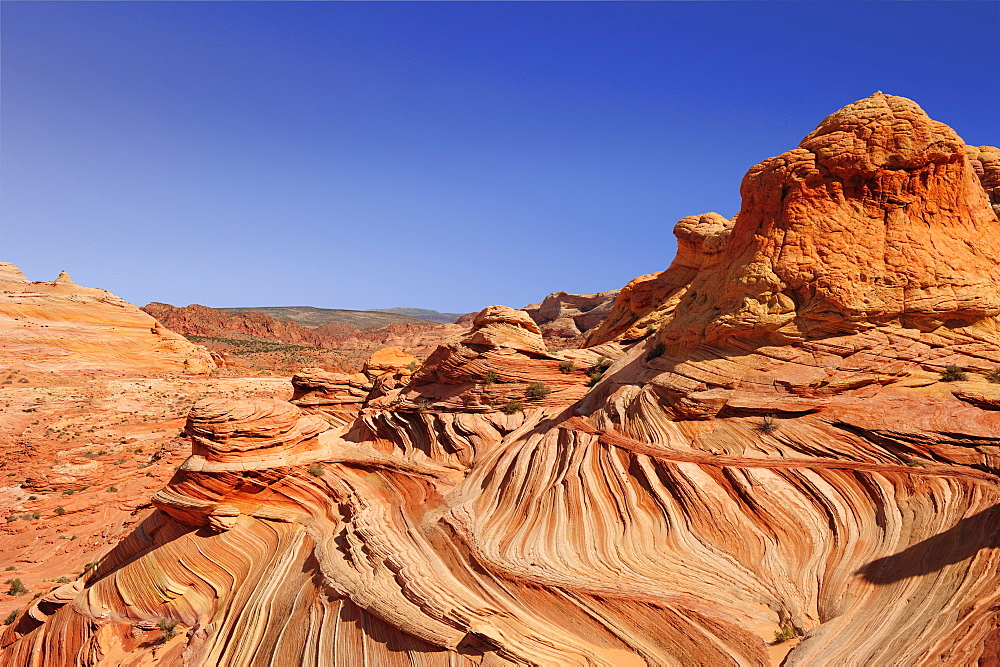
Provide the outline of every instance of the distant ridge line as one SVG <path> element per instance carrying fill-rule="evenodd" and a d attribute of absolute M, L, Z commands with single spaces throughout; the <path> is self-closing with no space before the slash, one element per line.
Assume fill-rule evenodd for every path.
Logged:
<path fill-rule="evenodd" d="M 317 327 L 330 322 L 335 322 L 361 330 L 378 328 L 395 323 L 404 323 L 424 325 L 431 323 L 451 323 L 461 316 L 431 310 L 410 308 L 361 310 L 325 308 L 309 306 L 259 306 L 257 307 L 225 307 L 216 309 L 230 313 L 262 312 L 278 320 L 293 321 L 308 327 Z M 424 316 L 413 315 L 409 313 L 419 313 Z"/>

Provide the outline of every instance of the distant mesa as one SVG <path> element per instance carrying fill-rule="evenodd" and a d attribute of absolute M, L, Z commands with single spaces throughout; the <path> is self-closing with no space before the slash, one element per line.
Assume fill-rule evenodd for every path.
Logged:
<path fill-rule="evenodd" d="M 465 314 L 463 313 L 444 313 L 433 310 L 417 308 L 397 307 L 398 308 L 380 309 L 372 309 L 366 312 L 376 312 L 397 314 L 443 324 L 450 324 L 455 322 Z"/>
<path fill-rule="evenodd" d="M 231 313 L 262 312 L 278 320 L 293 321 L 308 327 L 316 327 L 330 323 L 342 324 L 360 330 L 374 329 L 394 323 L 454 323 L 461 315 L 447 314 L 436 311 L 412 308 L 398 308 L 383 310 L 365 310 L 333 309 L 308 306 L 272 306 L 270 307 L 229 307 L 216 309 Z"/>
<path fill-rule="evenodd" d="M 365 356 L 381 347 L 396 347 L 408 354 L 426 357 L 443 341 L 468 329 L 468 325 L 442 324 L 397 314 L 362 311 L 342 311 L 330 309 L 292 308 L 306 313 L 306 321 L 315 322 L 330 318 L 317 326 L 308 326 L 295 319 L 280 319 L 262 311 L 238 309 L 221 310 L 193 304 L 182 308 L 154 301 L 142 309 L 171 329 L 191 338 L 226 358 L 235 370 L 267 367 L 274 372 L 290 374 L 305 366 L 317 366 L 352 372 L 360 370 Z M 376 323 L 381 326 L 362 329 L 348 325 L 345 321 L 367 326 Z M 264 310 L 288 310 L 277 308 Z"/>

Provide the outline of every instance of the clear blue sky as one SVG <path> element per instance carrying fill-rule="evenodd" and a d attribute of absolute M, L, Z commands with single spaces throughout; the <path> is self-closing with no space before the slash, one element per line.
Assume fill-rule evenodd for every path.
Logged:
<path fill-rule="evenodd" d="M 2 71 L 0 260 L 16 262 L 32 280 L 48 280 L 66 268 L 78 283 L 110 289 L 138 305 L 154 300 L 181 305 L 307 305 L 350 308 L 412 306 L 464 313 L 492 303 L 523 306 L 552 291 L 591 292 L 620 287 L 633 277 L 666 268 L 675 252 L 671 228 L 679 217 L 713 210 L 729 217 L 739 210 L 739 180 L 754 163 L 794 147 L 825 115 L 876 90 L 914 98 L 933 117 L 949 124 L 971 145 L 1000 143 L 1000 2 L 642 2 L 636 3 L 16 2 L 4 1 L 0 7 Z"/>

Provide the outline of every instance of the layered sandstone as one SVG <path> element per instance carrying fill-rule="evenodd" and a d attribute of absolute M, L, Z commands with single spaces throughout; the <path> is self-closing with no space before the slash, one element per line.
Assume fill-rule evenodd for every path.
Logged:
<path fill-rule="evenodd" d="M 543 301 L 523 308 L 538 325 L 544 337 L 552 339 L 570 339 L 575 340 L 585 333 L 601 324 L 611 311 L 620 290 L 612 290 L 593 294 L 571 294 L 564 292 L 557 292 L 547 295 Z"/>
<path fill-rule="evenodd" d="M 312 372 L 297 382 L 296 406 L 274 400 L 208 401 L 194 406 L 186 425 L 193 454 L 155 499 L 158 510 L 83 577 L 36 601 L 0 635 L 0 660 L 9 663 L 319 664 L 757 665 L 992 664 L 999 660 L 1000 554 L 994 547 L 1000 497 L 1000 321 L 996 316 L 997 218 L 963 142 L 908 100 L 877 94 L 830 115 L 797 149 L 752 168 L 743 184 L 744 206 L 733 221 L 711 213 L 680 221 L 678 257 L 666 272 L 631 282 L 586 350 L 550 355 L 535 321 L 525 312 L 493 305 L 477 315 L 467 333 L 440 346 L 411 376 L 397 366 L 367 380 Z M 323 419 L 320 392 L 333 404 L 366 391 L 352 420 Z"/>
<path fill-rule="evenodd" d="M 962 140 L 948 126 L 932 120 L 911 100 L 877 93 L 828 116 L 797 148 L 751 168 L 742 184 L 743 203 L 740 213 L 728 223 L 715 214 L 682 220 L 677 229 L 679 252 L 674 264 L 662 274 L 638 279 L 625 288 L 607 322 L 588 339 L 590 344 L 636 334 L 635 325 L 648 321 L 660 328 L 663 340 L 687 344 L 722 342 L 731 337 L 767 334 L 784 341 L 855 331 L 890 323 L 923 330 L 971 324 L 1000 312 L 999 224 L 984 186 L 995 188 L 995 163 L 977 156 L 978 173 Z M 976 156 L 995 155 L 987 149 L 978 149 Z"/>
<path fill-rule="evenodd" d="M 52 282 L 29 282 L 13 264 L 0 262 L 0 349 L 7 367 L 33 371 L 157 372 L 207 373 L 218 367 L 209 352 L 162 326 L 156 319 L 106 290 L 79 286 L 64 271 Z"/>

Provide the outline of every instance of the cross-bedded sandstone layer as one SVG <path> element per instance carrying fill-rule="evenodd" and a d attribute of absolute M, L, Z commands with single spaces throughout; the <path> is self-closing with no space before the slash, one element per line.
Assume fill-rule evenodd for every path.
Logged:
<path fill-rule="evenodd" d="M 165 372 L 203 374 L 213 370 L 218 366 L 206 349 L 165 328 L 151 316 L 106 290 L 76 285 L 65 271 L 51 282 L 31 282 L 12 264 L 0 262 L 0 349 L 5 367 L 47 372 L 65 370 L 72 372 Z"/>
<path fill-rule="evenodd" d="M 797 149 L 753 168 L 744 181 L 744 207 L 733 222 L 711 213 L 678 222 L 679 253 L 670 270 L 631 282 L 586 350 L 550 355 L 532 318 L 502 306 L 484 309 L 466 335 L 441 347 L 414 373 L 398 362 L 363 377 L 309 372 L 297 378 L 295 405 L 271 399 L 200 402 L 186 420 L 193 453 L 154 501 L 157 511 L 85 576 L 38 600 L 0 635 L 0 660 L 13 664 L 193 664 L 465 665 L 991 664 L 1000 658 L 1000 552 L 995 547 L 1000 504 L 1000 372 L 996 246 L 1000 224 L 987 195 L 986 160 L 977 167 L 959 138 L 906 99 L 877 94 L 831 115 Z"/>

